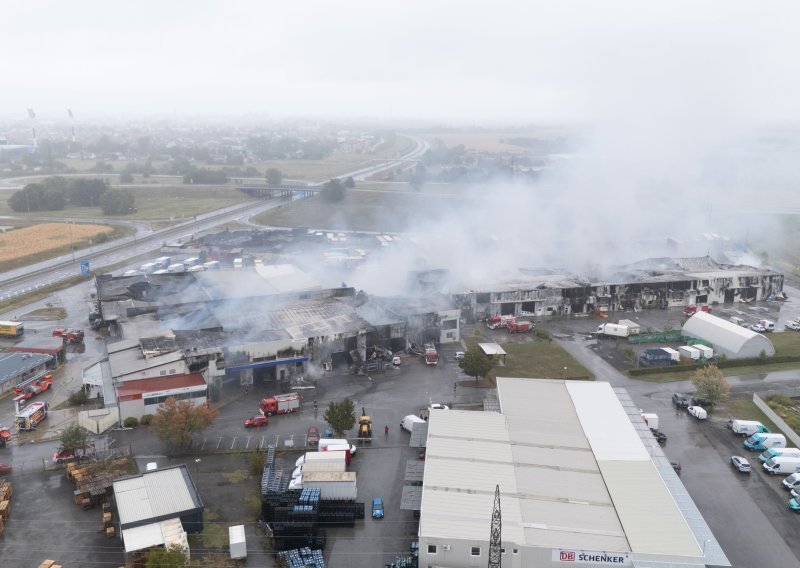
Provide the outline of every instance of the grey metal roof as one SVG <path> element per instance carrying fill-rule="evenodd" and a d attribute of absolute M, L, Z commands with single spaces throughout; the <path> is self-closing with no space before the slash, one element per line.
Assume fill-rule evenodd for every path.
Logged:
<path fill-rule="evenodd" d="M 47 363 L 54 358 L 50 355 L 33 353 L 12 352 L 0 355 L 0 383 L 4 383 L 30 370 Z"/>
<path fill-rule="evenodd" d="M 402 492 L 400 509 L 403 510 L 419 511 L 421 509 L 422 493 L 422 486 L 404 486 Z"/>
<path fill-rule="evenodd" d="M 122 479 L 112 482 L 121 528 L 127 528 L 136 524 L 143 524 L 172 517 L 177 517 L 186 512 L 202 508 L 203 504 L 189 475 L 185 465 L 172 467 L 143 473 L 139 476 Z"/>
<path fill-rule="evenodd" d="M 416 448 L 423 448 L 427 446 L 428 430 L 428 422 L 424 422 L 420 423 L 413 423 L 409 446 Z"/>
<path fill-rule="evenodd" d="M 167 365 L 171 365 L 170 369 L 175 369 L 175 374 L 184 374 L 188 372 L 188 366 L 186 365 L 184 353 L 180 350 L 162 355 L 144 358 L 139 342 L 126 342 L 127 346 L 119 346 L 120 342 L 114 345 L 114 351 L 110 345 L 108 359 L 114 379 L 129 380 L 135 378 L 147 378 L 147 370 Z M 131 376 L 139 373 L 145 373 L 140 376 Z"/>
<path fill-rule="evenodd" d="M 410 482 L 422 482 L 424 473 L 425 462 L 418 460 L 409 460 L 406 462 L 405 481 Z"/>

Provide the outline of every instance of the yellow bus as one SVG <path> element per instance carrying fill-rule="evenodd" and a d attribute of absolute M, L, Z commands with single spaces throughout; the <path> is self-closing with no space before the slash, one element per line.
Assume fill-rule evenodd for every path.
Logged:
<path fill-rule="evenodd" d="M 22 322 L 6 321 L 0 321 L 0 337 L 20 337 L 24 332 L 24 326 Z"/>

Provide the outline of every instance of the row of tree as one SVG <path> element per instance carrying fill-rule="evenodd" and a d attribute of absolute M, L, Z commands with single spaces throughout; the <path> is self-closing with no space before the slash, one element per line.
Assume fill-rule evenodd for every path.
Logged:
<path fill-rule="evenodd" d="M 69 179 L 62 177 L 51 177 L 38 182 L 26 185 L 23 189 L 16 192 L 8 199 L 9 206 L 17 212 L 55 211 L 64 209 L 68 204 L 77 207 L 101 207 L 105 215 L 116 215 L 129 213 L 135 210 L 135 198 L 132 193 L 125 191 L 109 191 L 109 183 L 105 180 L 94 178 L 81 178 Z"/>

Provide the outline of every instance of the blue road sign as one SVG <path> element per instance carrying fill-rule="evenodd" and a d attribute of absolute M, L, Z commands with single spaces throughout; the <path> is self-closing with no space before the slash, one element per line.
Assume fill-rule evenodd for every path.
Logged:
<path fill-rule="evenodd" d="M 91 274 L 90 265 L 89 261 L 81 261 L 80 265 L 80 269 L 81 273 L 82 274 L 86 275 Z"/>

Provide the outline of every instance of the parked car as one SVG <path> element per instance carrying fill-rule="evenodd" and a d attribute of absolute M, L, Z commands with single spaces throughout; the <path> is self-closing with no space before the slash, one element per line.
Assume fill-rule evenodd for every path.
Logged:
<path fill-rule="evenodd" d="M 372 517 L 378 519 L 384 517 L 384 506 L 381 498 L 374 498 L 372 502 Z"/>
<path fill-rule="evenodd" d="M 0 463 L 0 475 L 11 474 L 13 470 L 13 467 L 9 464 Z"/>
<path fill-rule="evenodd" d="M 400 366 L 401 364 L 401 358 L 398 356 L 394 356 L 392 360 L 392 364 L 395 366 Z"/>
<path fill-rule="evenodd" d="M 676 474 L 680 475 L 682 470 L 682 466 L 681 466 L 680 462 L 670 462 Z"/>
<path fill-rule="evenodd" d="M 260 427 L 265 426 L 269 423 L 269 419 L 263 415 L 256 415 L 244 421 L 244 426 L 247 428 Z"/>
<path fill-rule="evenodd" d="M 651 428 L 651 431 L 659 444 L 665 444 L 667 441 L 667 437 L 664 433 L 659 431 L 659 430 Z"/>
<path fill-rule="evenodd" d="M 699 397 L 691 397 L 691 406 L 711 407 L 715 406 L 713 402 L 707 399 Z"/>
<path fill-rule="evenodd" d="M 459 351 L 455 353 L 455 359 L 458 360 L 463 360 L 465 356 L 465 352 Z"/>
<path fill-rule="evenodd" d="M 785 329 L 790 330 L 796 331 L 800 331 L 800 322 L 799 322 L 792 320 L 785 323 Z"/>
<path fill-rule="evenodd" d="M 764 333 L 766 332 L 766 328 L 762 325 L 758 323 L 757 323 L 750 325 L 750 330 L 760 333 Z"/>
<path fill-rule="evenodd" d="M 687 409 L 688 413 L 694 417 L 699 420 L 703 420 L 707 419 L 707 411 L 700 406 L 689 406 Z"/>
<path fill-rule="evenodd" d="M 731 461 L 732 465 L 740 472 L 747 473 L 751 473 L 751 466 L 749 462 L 746 458 L 739 456 L 732 456 Z"/>
<path fill-rule="evenodd" d="M 674 393 L 672 396 L 672 402 L 679 408 L 685 408 L 690 406 L 690 399 L 689 395 L 682 393 Z"/>
<path fill-rule="evenodd" d="M 317 427 L 311 425 L 307 432 L 307 444 L 310 446 L 314 446 L 318 445 L 320 437 L 319 432 Z"/>
<path fill-rule="evenodd" d="M 433 410 L 449 410 L 449 406 L 442 404 L 437 403 L 433 403 L 428 408 L 429 412 Z"/>
<path fill-rule="evenodd" d="M 79 455 L 73 450 L 68 450 L 62 449 L 53 453 L 53 461 L 58 464 L 66 463 L 77 460 L 84 460 L 89 459 L 86 455 Z"/>

